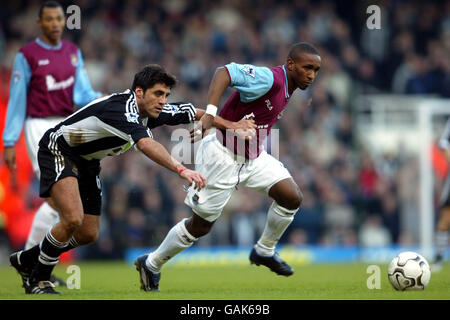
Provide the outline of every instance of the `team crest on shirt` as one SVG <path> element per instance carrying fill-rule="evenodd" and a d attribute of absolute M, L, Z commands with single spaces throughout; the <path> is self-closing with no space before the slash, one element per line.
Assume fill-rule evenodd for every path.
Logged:
<path fill-rule="evenodd" d="M 72 65 L 75 67 L 77 67 L 78 63 L 78 58 L 76 54 L 72 54 L 70 57 Z"/>
<path fill-rule="evenodd" d="M 245 72 L 248 75 L 254 78 L 255 76 L 255 67 L 250 65 L 245 65 L 241 70 Z"/>

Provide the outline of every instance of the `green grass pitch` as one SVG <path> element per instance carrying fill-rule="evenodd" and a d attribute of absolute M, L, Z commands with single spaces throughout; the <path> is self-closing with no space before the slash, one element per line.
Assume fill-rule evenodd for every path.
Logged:
<path fill-rule="evenodd" d="M 248 265 L 223 266 L 168 265 L 163 269 L 159 293 L 140 291 L 138 274 L 133 265 L 123 262 L 79 262 L 73 263 L 80 267 L 80 289 L 57 288 L 63 295 L 58 296 L 26 295 L 20 285 L 20 277 L 12 267 L 4 265 L 0 267 L 0 300 L 39 300 L 43 299 L 84 300 L 251 300 L 391 300 L 450 300 L 450 263 L 447 262 L 439 273 L 432 273 L 430 283 L 424 291 L 411 291 L 399 292 L 394 290 L 387 279 L 387 265 L 380 265 L 380 289 L 368 289 L 367 280 L 371 274 L 367 273 L 368 264 L 302 265 L 294 265 L 295 273 L 290 277 L 283 277 L 270 272 L 267 268 Z M 54 273 L 65 279 L 71 275 L 66 273 L 68 265 L 58 265 Z"/>

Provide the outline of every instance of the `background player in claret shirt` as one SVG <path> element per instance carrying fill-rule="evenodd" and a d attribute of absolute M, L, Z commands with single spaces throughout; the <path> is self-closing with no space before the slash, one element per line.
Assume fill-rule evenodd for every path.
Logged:
<path fill-rule="evenodd" d="M 83 61 L 80 49 L 71 42 L 61 40 L 62 33 L 65 25 L 65 18 L 62 6 L 58 2 L 48 1 L 41 6 L 37 23 L 42 32 L 40 36 L 20 49 L 15 58 L 10 88 L 10 95 L 3 138 L 4 147 L 4 159 L 14 179 L 16 167 L 15 161 L 16 155 L 15 144 L 19 138 L 23 126 L 24 126 L 27 149 L 35 174 L 39 179 L 40 173 L 37 159 L 38 143 L 45 131 L 54 126 L 74 111 L 74 105 L 81 107 L 103 94 L 93 91 L 83 65 Z M 37 244 L 42 240 L 49 228 L 57 222 L 59 216 L 48 198 L 37 210 L 26 244 L 24 249 L 29 249 Z M 55 279 L 55 285 L 62 280 Z"/>
<path fill-rule="evenodd" d="M 202 140 L 197 153 L 196 162 L 196 170 L 204 175 L 207 180 L 207 186 L 200 191 L 190 188 L 184 202 L 191 207 L 193 212 L 191 217 L 183 220 L 174 226 L 160 245 L 154 252 L 140 256 L 135 262 L 141 276 L 141 288 L 147 291 L 159 291 L 160 271 L 163 265 L 176 254 L 189 247 L 199 238 L 207 234 L 227 203 L 238 184 L 265 193 L 274 200 L 268 212 L 267 221 L 262 235 L 250 253 L 250 261 L 258 265 L 264 265 L 280 275 L 289 276 L 293 274 L 293 269 L 279 257 L 275 250 L 276 244 L 293 219 L 302 201 L 302 194 L 286 168 L 276 159 L 265 151 L 262 144 L 274 123 L 279 119 L 291 96 L 297 88 L 304 90 L 312 84 L 321 66 L 321 59 L 317 50 L 309 43 L 297 43 L 291 47 L 285 64 L 271 68 L 232 63 L 217 69 L 209 88 L 207 110 L 198 123 L 203 131 L 210 129 L 215 117 L 215 112 L 222 96 L 228 87 L 236 88 L 236 92 L 228 99 L 219 115 L 230 122 L 245 118 L 253 118 L 258 128 L 256 137 L 250 140 L 242 151 L 237 146 L 237 140 L 222 130 L 217 130 L 217 135 L 209 135 Z"/>
<path fill-rule="evenodd" d="M 436 229 L 435 242 L 436 252 L 432 267 L 434 272 L 442 270 L 442 263 L 447 245 L 448 245 L 448 232 L 450 228 L 450 173 L 448 173 L 446 179 L 442 192 L 439 205 L 439 217 Z M 450 118 L 449 118 L 437 145 L 442 149 L 447 160 L 450 164 Z"/>

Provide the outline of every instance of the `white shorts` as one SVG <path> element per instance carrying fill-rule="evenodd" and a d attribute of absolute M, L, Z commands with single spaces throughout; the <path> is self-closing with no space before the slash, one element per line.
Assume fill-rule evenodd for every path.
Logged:
<path fill-rule="evenodd" d="M 204 138 L 201 142 L 197 151 L 195 159 L 195 170 L 204 175 L 207 181 L 207 185 L 200 192 L 190 187 L 184 202 L 198 215 L 204 219 L 211 222 L 216 220 L 221 214 L 223 209 L 229 200 L 237 185 L 246 187 L 267 194 L 273 185 L 280 181 L 291 177 L 291 175 L 282 163 L 264 151 L 256 159 L 246 160 L 239 156 L 234 155 L 232 151 L 228 149 L 219 142 L 214 133 Z"/>
<path fill-rule="evenodd" d="M 39 146 L 39 142 L 41 138 L 47 130 L 55 126 L 65 119 L 64 117 L 48 117 L 44 118 L 26 118 L 24 126 L 24 132 L 27 150 L 34 171 L 38 179 L 40 178 L 40 172 L 37 157 L 38 150 Z"/>

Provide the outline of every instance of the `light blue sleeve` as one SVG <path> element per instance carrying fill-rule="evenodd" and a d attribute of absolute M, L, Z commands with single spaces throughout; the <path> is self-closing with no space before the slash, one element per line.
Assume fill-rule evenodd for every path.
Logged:
<path fill-rule="evenodd" d="M 28 88 L 31 77 L 31 69 L 24 55 L 20 51 L 15 58 L 10 84 L 9 98 L 5 124 L 3 135 L 3 140 L 4 146 L 14 146 L 15 143 L 19 138 L 22 129 L 26 114 L 26 103 Z"/>
<path fill-rule="evenodd" d="M 78 107 L 82 107 L 86 105 L 90 102 L 102 96 L 102 92 L 95 92 L 91 86 L 88 76 L 84 67 L 84 63 L 81 52 L 78 48 L 78 63 L 76 71 L 74 89 L 73 94 L 73 98 L 74 104 L 78 106 Z"/>
<path fill-rule="evenodd" d="M 240 93 L 240 98 L 242 102 L 250 102 L 255 100 L 267 93 L 273 85 L 274 79 L 272 71 L 266 67 L 258 67 L 248 64 L 238 64 L 233 62 L 226 65 L 228 71 L 231 79 L 230 87 L 237 89 Z"/>

